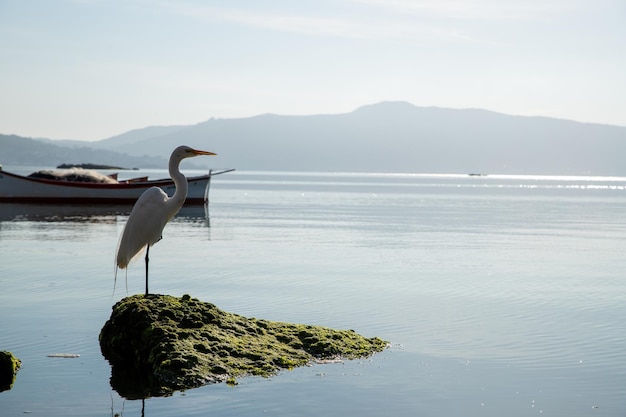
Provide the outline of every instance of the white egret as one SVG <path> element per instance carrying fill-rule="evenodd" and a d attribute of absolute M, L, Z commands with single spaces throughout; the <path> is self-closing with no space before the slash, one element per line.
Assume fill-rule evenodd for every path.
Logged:
<path fill-rule="evenodd" d="M 183 159 L 202 155 L 217 155 L 212 152 L 196 150 L 186 146 L 179 146 L 172 152 L 169 162 L 169 173 L 176 186 L 175 193 L 170 198 L 160 187 L 153 187 L 145 191 L 138 199 L 133 207 L 120 239 L 117 250 L 115 276 L 116 278 L 118 268 L 125 269 L 130 262 L 141 254 L 144 248 L 146 249 L 145 260 L 145 292 L 148 296 L 148 276 L 149 248 L 162 238 L 162 231 L 169 220 L 173 218 L 183 205 L 187 196 L 188 186 L 186 178 L 179 170 L 179 165 Z"/>

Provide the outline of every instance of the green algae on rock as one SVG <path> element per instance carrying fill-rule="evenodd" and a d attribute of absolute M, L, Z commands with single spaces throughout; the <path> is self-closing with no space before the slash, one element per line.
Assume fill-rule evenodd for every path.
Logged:
<path fill-rule="evenodd" d="M 249 375 L 269 376 L 282 369 L 290 369 L 320 359 L 346 358 L 351 359 L 368 356 L 385 349 L 388 343 L 378 338 L 366 338 L 351 330 L 334 330 L 326 327 L 278 322 L 245 317 L 220 310 L 215 305 L 192 298 L 188 294 L 180 298 L 164 295 L 135 295 L 123 299 L 114 305 L 112 315 L 102 329 L 99 337 L 102 354 L 112 365 L 111 385 L 123 396 L 136 398 L 171 394 L 172 392 L 217 382 L 235 383 L 237 377 Z"/>
<path fill-rule="evenodd" d="M 10 352 L 6 351 L 0 351 L 0 391 L 10 390 L 13 385 L 18 371 L 21 366 L 21 361 Z"/>

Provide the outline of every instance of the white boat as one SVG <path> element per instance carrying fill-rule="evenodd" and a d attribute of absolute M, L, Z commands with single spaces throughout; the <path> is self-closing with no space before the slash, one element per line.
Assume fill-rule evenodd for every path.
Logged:
<path fill-rule="evenodd" d="M 55 203 L 89 204 L 94 203 L 121 204 L 134 203 L 142 193 L 150 187 L 157 186 L 170 196 L 175 192 L 175 185 L 171 179 L 148 180 L 147 177 L 120 181 L 112 183 L 92 182 L 37 178 L 18 175 L 0 169 L 0 202 Z M 233 171 L 234 169 L 215 172 L 210 171 L 207 175 L 188 177 L 188 194 L 185 204 L 190 205 L 207 203 L 211 179 L 213 176 Z"/>

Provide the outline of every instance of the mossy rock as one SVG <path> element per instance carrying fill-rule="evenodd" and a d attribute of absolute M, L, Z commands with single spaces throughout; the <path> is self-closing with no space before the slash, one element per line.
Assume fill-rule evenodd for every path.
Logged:
<path fill-rule="evenodd" d="M 10 352 L 6 351 L 0 351 L 0 391 L 3 391 L 11 389 L 15 380 L 17 372 L 21 366 L 21 361 Z"/>
<path fill-rule="evenodd" d="M 112 315 L 102 328 L 99 339 L 102 353 L 112 365 L 111 384 L 120 394 L 128 398 L 168 395 L 175 391 L 218 382 L 236 383 L 236 378 L 248 375 L 270 376 L 278 371 L 308 364 L 312 361 L 340 358 L 352 359 L 367 356 L 385 349 L 388 343 L 378 338 L 366 338 L 351 330 L 335 330 L 325 327 L 277 322 L 245 317 L 220 310 L 215 305 L 194 299 L 187 294 L 180 298 L 164 295 L 136 295 L 123 299 L 114 305 Z"/>

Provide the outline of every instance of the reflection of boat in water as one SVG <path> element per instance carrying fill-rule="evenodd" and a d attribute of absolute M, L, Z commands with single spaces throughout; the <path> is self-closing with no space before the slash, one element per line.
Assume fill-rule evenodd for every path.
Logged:
<path fill-rule="evenodd" d="M 64 204 L 40 204 L 7 202 L 0 205 L 0 222 L 19 221 L 50 222 L 102 223 L 115 223 L 118 216 L 128 216 L 132 207 L 131 205 L 108 204 L 104 205 Z M 176 217 L 188 220 L 199 221 L 208 224 L 208 205 L 188 205 L 181 208 Z"/>
<path fill-rule="evenodd" d="M 70 180 L 30 177 L 19 175 L 0 170 L 0 201 L 5 202 L 56 203 L 89 204 L 94 203 L 115 204 L 134 203 L 141 194 L 150 187 L 157 186 L 170 196 L 176 188 L 172 179 L 149 180 L 145 178 L 134 180 L 107 182 L 91 182 L 83 180 Z M 234 171 L 230 169 L 216 172 L 211 171 L 205 175 L 187 178 L 188 184 L 188 194 L 185 205 L 201 205 L 207 203 L 211 179 L 213 176 Z"/>

